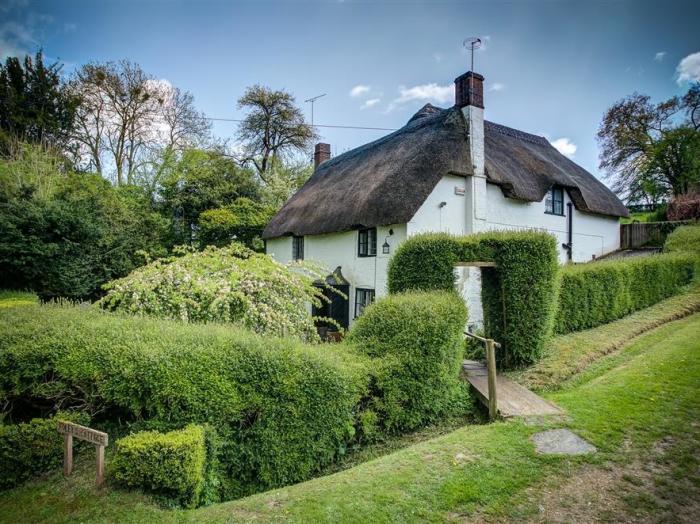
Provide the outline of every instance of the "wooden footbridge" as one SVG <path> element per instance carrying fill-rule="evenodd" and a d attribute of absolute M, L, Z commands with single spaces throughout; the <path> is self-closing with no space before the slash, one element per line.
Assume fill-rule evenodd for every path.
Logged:
<path fill-rule="evenodd" d="M 490 339 L 486 339 L 468 332 L 464 335 L 480 340 L 485 343 L 487 360 L 486 364 L 466 359 L 463 363 L 463 369 L 466 380 L 470 383 L 479 398 L 489 409 L 490 418 L 494 420 L 499 413 L 503 417 L 557 415 L 564 414 L 561 409 L 527 389 L 504 376 L 497 374 L 495 360 L 495 349 L 501 345 Z"/>

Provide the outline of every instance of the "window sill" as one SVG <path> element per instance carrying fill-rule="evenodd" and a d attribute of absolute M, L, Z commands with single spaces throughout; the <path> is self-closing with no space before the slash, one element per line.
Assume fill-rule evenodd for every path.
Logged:
<path fill-rule="evenodd" d="M 565 217 L 566 216 L 565 213 L 557 213 L 545 211 L 544 214 L 555 216 Z"/>
<path fill-rule="evenodd" d="M 357 256 L 360 258 L 368 258 L 375 257 L 378 255 L 374 254 L 369 255 L 367 254 L 358 254 Z"/>

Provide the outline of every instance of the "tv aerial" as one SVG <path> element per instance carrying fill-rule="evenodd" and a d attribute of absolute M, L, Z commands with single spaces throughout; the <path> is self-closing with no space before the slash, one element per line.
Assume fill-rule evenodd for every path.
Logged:
<path fill-rule="evenodd" d="M 477 37 L 469 37 L 464 40 L 463 45 L 466 49 L 470 50 L 471 56 L 471 64 L 470 71 L 474 71 L 474 51 L 482 46 L 482 42 L 481 38 Z"/>

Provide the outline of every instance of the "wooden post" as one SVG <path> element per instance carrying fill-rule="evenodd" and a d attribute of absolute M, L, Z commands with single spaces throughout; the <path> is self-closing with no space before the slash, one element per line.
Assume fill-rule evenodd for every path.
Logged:
<path fill-rule="evenodd" d="M 96 476 L 96 484 L 98 488 L 102 486 L 104 482 L 104 453 L 105 447 L 99 444 L 96 448 L 96 467 L 97 471 Z"/>
<path fill-rule="evenodd" d="M 73 462 L 73 435 L 68 433 L 64 434 L 64 457 L 63 472 L 65 477 L 67 477 L 71 474 L 72 470 Z"/>
<path fill-rule="evenodd" d="M 495 420 L 497 417 L 497 391 L 496 371 L 495 348 L 493 339 L 486 339 L 486 346 L 487 367 L 488 379 L 489 407 L 489 416 L 491 420 Z"/>

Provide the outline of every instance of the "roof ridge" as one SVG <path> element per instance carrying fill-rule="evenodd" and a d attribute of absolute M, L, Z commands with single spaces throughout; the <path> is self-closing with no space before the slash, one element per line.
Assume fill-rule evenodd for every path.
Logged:
<path fill-rule="evenodd" d="M 545 145 L 551 145 L 547 139 L 541 136 L 529 133 L 513 128 L 485 120 L 484 125 L 494 131 L 504 135 L 536 144 Z"/>

